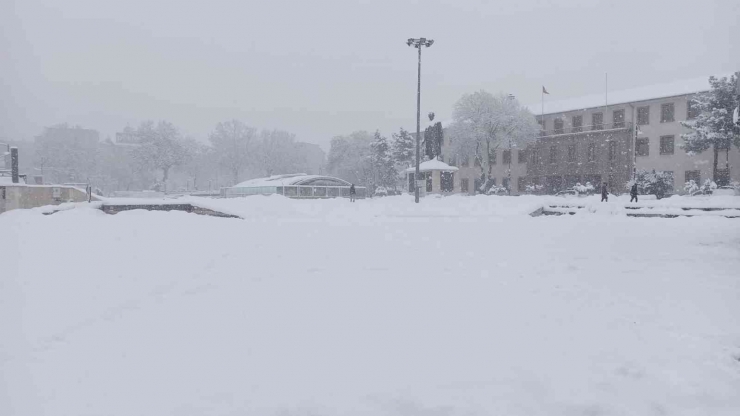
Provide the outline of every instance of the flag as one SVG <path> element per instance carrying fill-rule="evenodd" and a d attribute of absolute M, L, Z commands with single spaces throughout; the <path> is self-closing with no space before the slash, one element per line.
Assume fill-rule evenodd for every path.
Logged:
<path fill-rule="evenodd" d="M 549 96 L 549 91 L 548 93 L 544 86 L 542 86 L 542 93 L 544 94 L 548 94 Z"/>

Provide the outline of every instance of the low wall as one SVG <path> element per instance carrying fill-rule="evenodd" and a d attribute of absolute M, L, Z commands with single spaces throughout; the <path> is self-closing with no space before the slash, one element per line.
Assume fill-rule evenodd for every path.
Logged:
<path fill-rule="evenodd" d="M 87 195 L 85 191 L 74 187 L 64 186 L 36 185 L 17 185 L 8 185 L 0 186 L 0 213 L 15 209 L 26 209 L 49 205 L 56 205 L 67 202 L 82 202 L 87 201 Z M 98 200 L 93 194 L 93 200 Z"/>

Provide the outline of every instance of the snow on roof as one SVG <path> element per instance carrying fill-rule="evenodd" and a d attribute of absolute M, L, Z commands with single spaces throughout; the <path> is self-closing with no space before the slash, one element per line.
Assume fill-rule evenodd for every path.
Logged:
<path fill-rule="evenodd" d="M 0 185 L 23 185 L 27 183 L 23 177 L 19 177 L 18 179 L 18 183 L 13 184 L 12 180 L 12 176 L 0 176 Z"/>
<path fill-rule="evenodd" d="M 287 174 L 275 175 L 265 178 L 258 178 L 245 181 L 234 186 L 235 188 L 246 187 L 262 187 L 298 185 L 305 181 L 313 179 L 329 179 L 335 181 L 339 181 L 349 187 L 350 183 L 338 178 L 320 175 L 310 175 L 303 173 L 295 173 L 293 174 Z"/>
<path fill-rule="evenodd" d="M 677 81 L 670 83 L 652 85 L 618 91 L 608 91 L 608 103 L 605 99 L 604 93 L 590 95 L 555 101 L 548 101 L 548 97 L 545 97 L 544 106 L 544 114 L 550 114 L 592 108 L 602 107 L 606 104 L 611 105 L 622 104 L 664 98 L 696 93 L 710 90 L 708 77 L 699 78 Z M 526 106 L 533 114 L 538 115 L 542 113 L 542 102 Z"/>
<path fill-rule="evenodd" d="M 420 172 L 435 171 L 455 172 L 459 170 L 457 167 L 451 166 L 439 160 L 434 159 L 420 163 L 419 168 Z M 415 172 L 415 166 L 410 168 L 406 169 L 406 172 L 409 173 Z"/>

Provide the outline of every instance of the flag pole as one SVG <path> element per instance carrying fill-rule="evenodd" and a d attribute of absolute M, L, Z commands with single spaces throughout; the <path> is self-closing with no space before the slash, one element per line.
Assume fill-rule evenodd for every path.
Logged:
<path fill-rule="evenodd" d="M 606 120 L 606 118 L 608 110 L 608 73 L 605 73 L 605 105 L 604 120 Z"/>

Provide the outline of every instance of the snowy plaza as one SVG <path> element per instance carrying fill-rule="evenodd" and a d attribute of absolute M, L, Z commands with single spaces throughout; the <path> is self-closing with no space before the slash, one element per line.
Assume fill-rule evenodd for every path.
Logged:
<path fill-rule="evenodd" d="M 426 197 L 418 205 L 407 195 L 367 200 L 293 200 L 280 196 L 209 200 L 211 206 L 244 219 L 210 217 L 180 212 L 127 211 L 111 216 L 83 204 L 48 216 L 43 209 L 17 210 L 0 215 L 0 252 L 4 252 L 0 285 L 0 415 L 322 415 L 740 415 L 740 220 L 713 216 L 669 218 L 629 218 L 623 212 L 624 201 L 599 204 L 595 198 L 573 216 L 529 216 L 549 197 Z"/>

